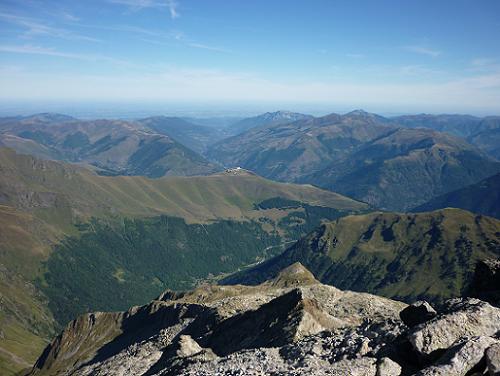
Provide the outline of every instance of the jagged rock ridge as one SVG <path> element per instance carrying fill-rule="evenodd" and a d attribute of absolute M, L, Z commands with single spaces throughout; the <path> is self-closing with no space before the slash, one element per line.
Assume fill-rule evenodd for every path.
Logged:
<path fill-rule="evenodd" d="M 277 277 L 258 286 L 202 286 L 190 292 L 182 293 L 167 291 L 146 306 L 131 308 L 128 312 L 86 314 L 73 321 L 44 351 L 29 375 L 290 375 L 458 375 L 467 375 L 470 370 L 484 372 L 498 367 L 498 333 L 500 329 L 500 309 L 475 298 L 451 300 L 434 315 L 427 316 L 421 323 L 410 328 L 400 320 L 399 314 L 403 309 L 412 310 L 403 303 L 368 294 L 344 291 L 320 283 L 298 262 L 283 270 Z M 429 312 L 433 308 L 423 303 Z"/>

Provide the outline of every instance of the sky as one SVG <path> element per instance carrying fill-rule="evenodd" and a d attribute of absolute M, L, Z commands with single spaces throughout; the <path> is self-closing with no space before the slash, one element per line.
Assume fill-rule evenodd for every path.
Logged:
<path fill-rule="evenodd" d="M 322 111 L 362 108 L 379 113 L 452 112 L 492 115 L 500 113 L 500 1 L 492 0 L 369 0 L 364 1 L 348 0 L 97 0 L 76 1 L 0 0 L 0 102 L 61 103 L 133 103 L 137 106 L 158 103 L 182 106 L 243 108 L 257 107 L 271 110 L 286 106 L 289 110 L 308 109 Z"/>

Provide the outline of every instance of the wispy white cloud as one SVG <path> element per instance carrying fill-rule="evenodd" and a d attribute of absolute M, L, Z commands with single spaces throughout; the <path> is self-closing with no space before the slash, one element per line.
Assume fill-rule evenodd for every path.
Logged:
<path fill-rule="evenodd" d="M 179 15 L 177 8 L 178 8 L 178 3 L 174 0 L 167 0 L 167 5 L 168 5 L 171 16 L 173 19 L 180 17 L 180 13 Z"/>
<path fill-rule="evenodd" d="M 99 25 L 80 23 L 77 26 L 84 28 L 113 31 L 130 33 L 140 35 L 138 40 L 146 43 L 158 45 L 166 45 L 171 46 L 173 41 L 184 45 L 191 48 L 203 49 L 208 51 L 228 53 L 232 51 L 222 47 L 209 45 L 209 44 L 199 42 L 196 40 L 188 36 L 183 32 L 179 30 L 162 31 L 127 25 Z"/>
<path fill-rule="evenodd" d="M 350 58 L 360 59 L 365 57 L 365 55 L 360 53 L 347 53 L 346 56 Z"/>
<path fill-rule="evenodd" d="M 23 36 L 25 37 L 46 36 L 69 40 L 76 40 L 94 42 L 101 42 L 101 40 L 99 39 L 78 34 L 66 29 L 53 27 L 31 18 L 19 16 L 13 14 L 0 12 L 0 19 L 19 26 L 25 29 Z"/>
<path fill-rule="evenodd" d="M 494 58 L 478 57 L 471 60 L 469 66 L 466 70 L 469 74 L 478 75 L 476 74 L 489 75 L 493 75 L 500 74 L 500 60 Z"/>
<path fill-rule="evenodd" d="M 14 53 L 23 54 L 32 54 L 54 56 L 83 59 L 83 55 L 66 53 L 58 52 L 52 49 L 45 48 L 37 46 L 27 45 L 0 45 L 0 52 Z"/>
<path fill-rule="evenodd" d="M 198 43 L 191 42 L 184 44 L 187 46 L 191 48 L 193 48 L 211 51 L 216 52 L 225 53 L 229 53 L 230 51 L 226 49 L 212 46 Z M 161 46 L 173 46 L 172 42 L 168 43 L 170 42 L 163 40 L 157 40 L 149 38 L 139 38 L 140 41 L 150 44 Z"/>
<path fill-rule="evenodd" d="M 169 36 L 176 40 L 180 41 L 184 41 L 188 40 L 188 39 L 185 33 L 181 31 L 176 30 L 172 30 L 169 34 Z"/>
<path fill-rule="evenodd" d="M 407 65 L 395 68 L 391 68 L 391 72 L 396 72 L 402 75 L 411 76 L 420 76 L 427 75 L 425 76 L 431 75 L 442 74 L 446 74 L 443 71 L 425 66 L 421 65 Z"/>
<path fill-rule="evenodd" d="M 182 43 L 188 47 L 216 52 L 221 52 L 226 53 L 230 52 L 229 50 L 221 47 L 209 45 L 204 43 L 201 43 L 189 37 L 181 31 L 174 30 L 169 33 L 170 38 Z"/>
<path fill-rule="evenodd" d="M 0 65 L 0 74 L 18 74 L 23 72 L 24 71 L 23 67 L 22 67 L 18 65 Z"/>
<path fill-rule="evenodd" d="M 198 43 L 191 42 L 191 43 L 186 44 L 190 47 L 194 48 L 207 50 L 217 52 L 221 52 L 226 53 L 230 51 L 222 48 L 207 45 Z"/>
<path fill-rule="evenodd" d="M 107 0 L 111 3 L 122 5 L 127 7 L 135 11 L 141 10 L 147 8 L 155 8 L 159 9 L 164 8 L 168 9 L 172 19 L 180 18 L 180 14 L 178 11 L 178 5 L 177 1 L 173 0 Z"/>
<path fill-rule="evenodd" d="M 411 45 L 407 46 L 402 47 L 408 51 L 415 53 L 429 56 L 434 57 L 436 57 L 442 54 L 442 52 L 438 50 L 430 48 L 425 46 L 417 45 Z"/>
<path fill-rule="evenodd" d="M 172 46 L 172 44 L 162 40 L 155 40 L 155 39 L 139 37 L 138 39 L 139 41 L 154 45 L 161 46 Z"/>
<path fill-rule="evenodd" d="M 0 52 L 9 53 L 22 54 L 39 55 L 56 57 L 79 60 L 91 62 L 97 62 L 102 61 L 123 66 L 131 66 L 135 65 L 127 61 L 114 58 L 107 56 L 95 54 L 83 54 L 60 51 L 52 48 L 30 45 L 0 45 Z"/>
<path fill-rule="evenodd" d="M 129 25 L 103 25 L 91 24 L 79 23 L 77 27 L 84 28 L 100 30 L 113 31 L 144 35 L 148 36 L 159 37 L 169 37 L 170 34 L 156 30 L 143 28 L 144 27 L 140 27 Z"/>
<path fill-rule="evenodd" d="M 482 58 L 476 58 L 471 61 L 471 65 L 475 67 L 490 67 L 490 66 L 498 64 L 498 62 L 496 59 L 490 58 L 486 58 L 480 57 Z"/>
<path fill-rule="evenodd" d="M 71 13 L 70 13 L 66 11 L 61 11 L 57 13 L 56 16 L 60 16 L 63 19 L 67 21 L 74 22 L 76 22 L 80 20 L 80 18 Z"/>

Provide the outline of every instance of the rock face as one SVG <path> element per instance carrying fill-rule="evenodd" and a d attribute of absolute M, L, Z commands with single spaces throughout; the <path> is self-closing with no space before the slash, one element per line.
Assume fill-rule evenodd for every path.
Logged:
<path fill-rule="evenodd" d="M 422 301 L 417 302 L 413 303 L 400 312 L 400 318 L 407 326 L 412 327 L 427 321 L 435 317 L 437 313 L 428 302 Z"/>
<path fill-rule="evenodd" d="M 493 336 L 500 331 L 500 309 L 480 300 L 479 299 L 456 299 L 449 301 L 446 310 L 446 314 L 441 315 L 430 321 L 422 324 L 416 327 L 409 337 L 410 342 L 416 351 L 421 355 L 428 356 L 438 351 L 445 350 L 462 338 L 472 336 Z"/>
<path fill-rule="evenodd" d="M 428 304 L 422 302 L 409 308 L 403 303 L 368 294 L 345 291 L 321 284 L 301 264 L 293 264 L 273 279 L 256 286 L 202 286 L 192 291 L 180 293 L 168 291 L 146 306 L 131 308 L 128 312 L 86 314 L 73 321 L 46 349 L 28 375 L 285 375 L 391 376 L 406 375 L 465 375 L 469 372 L 497 372 L 499 340 L 495 337 L 500 329 L 500 309 L 476 299 L 451 300 L 436 314 Z M 400 319 L 416 311 L 425 313 L 416 320 L 407 320 L 413 327 L 406 326 Z"/>
<path fill-rule="evenodd" d="M 482 260 L 477 263 L 472 283 L 469 289 L 469 295 L 485 300 L 495 305 L 500 306 L 500 259 L 485 259 L 487 260 Z"/>
<path fill-rule="evenodd" d="M 457 376 L 464 375 L 480 363 L 484 356 L 487 349 L 498 341 L 489 337 L 474 337 L 469 339 L 465 339 L 449 349 L 436 364 L 424 369 L 416 374 L 416 376 Z"/>
<path fill-rule="evenodd" d="M 488 348 L 488 349 L 485 354 L 486 358 L 489 375 L 493 375 L 496 376 L 500 375 L 500 343 L 497 343 Z"/>
<path fill-rule="evenodd" d="M 377 371 L 377 376 L 398 376 L 400 375 L 402 370 L 401 366 L 389 358 L 382 358 L 378 364 Z"/>

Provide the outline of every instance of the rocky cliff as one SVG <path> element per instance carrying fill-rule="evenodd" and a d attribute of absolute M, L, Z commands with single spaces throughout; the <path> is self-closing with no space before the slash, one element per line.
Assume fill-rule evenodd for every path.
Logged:
<path fill-rule="evenodd" d="M 344 291 L 320 283 L 299 263 L 289 266 L 273 279 L 256 286 L 202 286 L 190 292 L 180 293 L 167 291 L 146 306 L 132 308 L 127 312 L 86 314 L 73 321 L 45 350 L 29 375 L 301 375 L 469 375 L 473 372 L 497 374 L 499 358 L 500 309 L 481 300 L 472 298 L 451 300 L 436 311 L 427 303 L 407 304 L 368 294 Z"/>

